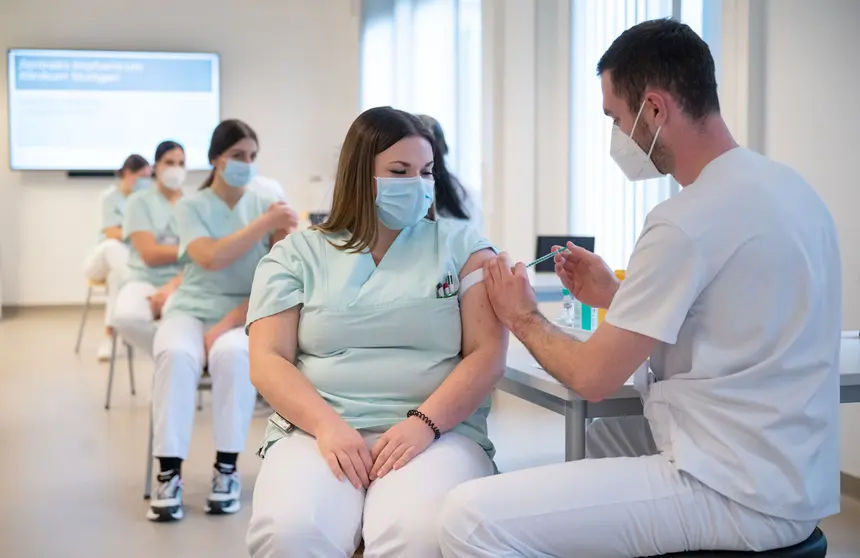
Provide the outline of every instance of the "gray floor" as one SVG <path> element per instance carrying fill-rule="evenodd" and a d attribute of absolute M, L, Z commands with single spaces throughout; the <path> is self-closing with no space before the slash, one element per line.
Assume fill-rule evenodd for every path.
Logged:
<path fill-rule="evenodd" d="M 101 338 L 100 309 L 93 313 L 85 334 L 80 358 L 72 355 L 78 310 L 43 309 L 18 313 L 6 312 L 0 323 L 0 439 L 5 470 L 0 478 L 0 558 L 106 557 L 146 558 L 191 556 L 234 557 L 245 556 L 244 535 L 249 517 L 251 489 L 260 463 L 253 454 L 266 422 L 262 414 L 254 420 L 246 451 L 239 460 L 245 488 L 244 509 L 237 517 L 206 517 L 201 510 L 208 490 L 213 453 L 208 405 L 198 416 L 190 456 L 184 468 L 187 512 L 185 521 L 172 525 L 155 525 L 144 519 L 146 505 L 142 499 L 151 365 L 142 359 L 136 362 L 138 396 L 129 396 L 126 362 L 120 360 L 111 411 L 102 408 L 108 366 L 95 363 L 94 351 Z M 505 471 L 563 460 L 563 426 L 559 416 L 503 395 L 496 398 L 490 431 L 498 446 L 498 465 Z M 845 500 L 842 514 L 823 523 L 833 558 L 860 557 L 860 504 Z"/>

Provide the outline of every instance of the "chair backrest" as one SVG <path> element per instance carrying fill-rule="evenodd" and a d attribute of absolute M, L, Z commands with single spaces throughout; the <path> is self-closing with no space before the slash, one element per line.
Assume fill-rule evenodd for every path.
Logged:
<path fill-rule="evenodd" d="M 549 253 L 552 251 L 552 247 L 556 245 L 563 246 L 568 242 L 572 242 L 577 246 L 594 253 L 595 241 L 595 237 L 559 236 L 538 236 L 536 244 L 536 259 Z M 554 272 L 554 264 L 552 258 L 535 266 L 535 272 L 539 273 L 544 272 Z"/>

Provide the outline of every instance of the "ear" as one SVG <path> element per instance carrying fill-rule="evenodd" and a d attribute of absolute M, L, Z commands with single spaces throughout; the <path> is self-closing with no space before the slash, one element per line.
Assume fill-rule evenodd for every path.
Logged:
<path fill-rule="evenodd" d="M 649 113 L 654 124 L 655 128 L 664 126 L 668 118 L 668 104 L 666 96 L 660 92 L 654 91 L 647 91 L 645 97 L 645 107 L 643 110 L 643 115 Z"/>

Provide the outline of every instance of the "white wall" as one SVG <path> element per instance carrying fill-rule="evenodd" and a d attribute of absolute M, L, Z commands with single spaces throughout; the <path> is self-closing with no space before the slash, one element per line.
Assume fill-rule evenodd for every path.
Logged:
<path fill-rule="evenodd" d="M 839 229 L 843 260 L 843 320 L 846 328 L 860 329 L 860 177 L 855 168 L 860 152 L 860 103 L 858 99 L 860 80 L 857 57 L 860 52 L 860 36 L 857 32 L 857 24 L 860 20 L 860 3 L 855 0 L 770 0 L 764 4 L 764 67 L 766 79 L 761 95 L 763 140 L 763 151 L 772 158 L 788 163 L 804 175 L 828 204 Z M 856 435 L 860 427 L 860 405 L 842 405 L 843 431 L 843 471 L 860 477 L 860 444 Z"/>
<path fill-rule="evenodd" d="M 311 184 L 311 176 L 331 176 L 332 154 L 358 111 L 358 13 L 356 0 L 148 0 L 144 2 L 119 2 L 115 0 L 0 0 L 0 106 L 6 107 L 6 49 L 16 47 L 171 50 L 176 51 L 213 51 L 221 54 L 222 116 L 243 118 L 256 129 L 261 142 L 260 173 L 280 180 L 299 208 L 316 208 L 326 195 L 321 184 Z M 0 266 L 2 273 L 0 300 L 6 305 L 79 303 L 83 297 L 82 261 L 95 240 L 98 223 L 97 195 L 110 181 L 70 179 L 60 172 L 10 172 L 8 161 L 7 110 L 0 111 Z M 202 174 L 190 179 L 202 181 Z"/>

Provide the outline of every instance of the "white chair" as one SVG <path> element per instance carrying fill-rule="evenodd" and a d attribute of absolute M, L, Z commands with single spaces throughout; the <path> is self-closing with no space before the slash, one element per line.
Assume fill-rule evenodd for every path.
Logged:
<path fill-rule="evenodd" d="M 106 291 L 106 281 L 99 281 L 87 280 L 87 292 L 76 341 L 75 350 L 76 355 L 80 353 L 80 348 L 94 290 L 99 289 Z M 109 370 L 105 410 L 109 409 L 111 396 L 113 378 L 115 367 L 117 343 L 118 336 L 114 330 L 111 340 L 111 354 L 109 362 Z M 132 396 L 136 395 L 133 365 L 133 349 L 130 344 L 124 343 L 126 350 L 128 363 L 130 386 L 130 391 Z"/>

